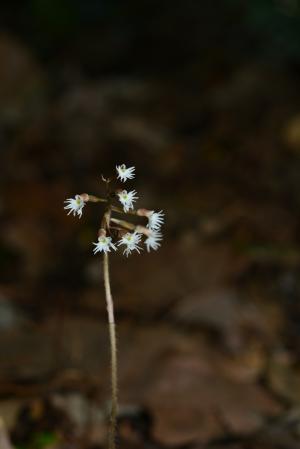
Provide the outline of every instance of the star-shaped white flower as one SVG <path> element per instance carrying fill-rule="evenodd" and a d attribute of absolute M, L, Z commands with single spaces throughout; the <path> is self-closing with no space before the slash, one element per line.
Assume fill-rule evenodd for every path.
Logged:
<path fill-rule="evenodd" d="M 85 205 L 85 203 L 83 199 L 80 195 L 76 195 L 75 198 L 70 198 L 64 201 L 66 203 L 66 207 L 65 205 L 64 209 L 69 210 L 68 215 L 72 213 L 73 213 L 74 216 L 78 215 L 80 219 L 82 215 L 82 210 Z"/>
<path fill-rule="evenodd" d="M 151 235 L 147 237 L 146 241 L 145 239 L 145 244 L 147 248 L 147 252 L 150 252 L 151 248 L 152 249 L 156 251 L 161 245 L 160 241 L 161 242 L 163 238 L 163 237 L 161 233 L 156 231 L 152 231 Z"/>
<path fill-rule="evenodd" d="M 129 253 L 130 255 L 135 249 L 139 254 L 142 249 L 138 244 L 141 240 L 141 235 L 136 232 L 132 232 L 134 233 L 127 233 L 119 240 L 118 245 L 125 245 L 125 249 L 123 253 L 124 254 L 128 257 Z"/>
<path fill-rule="evenodd" d="M 101 236 L 99 237 L 98 238 L 98 242 L 96 243 L 93 242 L 93 245 L 95 245 L 95 247 L 93 250 L 94 254 L 99 253 L 97 252 L 102 252 L 106 253 L 111 251 L 111 248 L 115 250 L 117 250 L 116 246 L 112 243 L 112 241 L 111 237 Z"/>
<path fill-rule="evenodd" d="M 151 230 L 155 231 L 159 231 L 161 227 L 164 222 L 164 214 L 162 210 L 160 212 L 156 212 L 152 211 L 152 212 L 148 217 L 148 222 L 147 227 Z"/>
<path fill-rule="evenodd" d="M 129 211 L 130 209 L 134 209 L 133 202 L 135 202 L 138 198 L 136 195 L 137 192 L 135 190 L 127 192 L 128 191 L 124 190 L 119 193 L 118 194 L 119 200 L 123 206 L 124 211 L 125 213 Z"/>
<path fill-rule="evenodd" d="M 135 175 L 134 173 L 135 169 L 135 167 L 129 167 L 127 168 L 125 164 L 123 164 L 119 166 L 116 166 L 116 169 L 118 174 L 117 178 L 121 180 L 123 182 L 127 181 L 127 179 L 133 179 Z"/>

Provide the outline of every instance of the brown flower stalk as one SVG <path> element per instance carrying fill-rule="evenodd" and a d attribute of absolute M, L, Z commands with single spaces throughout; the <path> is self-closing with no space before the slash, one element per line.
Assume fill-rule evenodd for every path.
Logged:
<path fill-rule="evenodd" d="M 106 198 L 100 198 L 94 195 L 83 193 L 72 198 L 67 199 L 65 209 L 70 213 L 81 218 L 85 206 L 88 202 L 105 204 L 105 210 L 101 220 L 101 224 L 98 234 L 98 242 L 93 244 L 95 245 L 94 254 L 103 252 L 103 269 L 105 293 L 108 320 L 110 344 L 111 364 L 111 403 L 109 437 L 109 449 L 115 449 L 116 441 L 116 426 L 118 407 L 118 378 L 116 328 L 114 313 L 114 308 L 111 290 L 109 266 L 109 254 L 112 250 L 117 251 L 117 246 L 121 246 L 125 247 L 123 254 L 127 256 L 135 251 L 139 253 L 142 249 L 140 245 L 143 237 L 148 253 L 151 249 L 156 250 L 160 247 L 162 236 L 160 232 L 160 228 L 164 220 L 162 211 L 156 212 L 145 209 L 134 209 L 134 203 L 138 198 L 135 190 L 129 191 L 117 188 L 112 190 L 110 180 L 101 176 L 102 180 L 105 184 L 106 188 Z M 124 164 L 116 167 L 118 178 L 122 183 L 134 177 L 135 168 L 131 167 L 127 168 Z M 146 225 L 134 224 L 126 220 L 112 217 L 113 213 L 130 215 L 134 215 L 148 221 Z M 113 243 L 113 237 L 119 237 L 117 244 Z M 121 206 L 114 203 L 118 200 Z"/>

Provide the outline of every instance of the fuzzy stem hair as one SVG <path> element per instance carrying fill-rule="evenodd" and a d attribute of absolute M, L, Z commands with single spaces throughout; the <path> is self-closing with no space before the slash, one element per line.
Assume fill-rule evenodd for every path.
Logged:
<path fill-rule="evenodd" d="M 103 265 L 104 281 L 106 301 L 108 317 L 109 333 L 110 338 L 111 358 L 111 408 L 110 417 L 109 440 L 109 449 L 115 449 L 116 441 L 116 423 L 118 407 L 118 388 L 117 365 L 117 352 L 116 333 L 116 329 L 114 315 L 114 309 L 112 296 L 111 291 L 110 283 L 109 266 L 109 257 L 107 253 L 104 253 Z"/>

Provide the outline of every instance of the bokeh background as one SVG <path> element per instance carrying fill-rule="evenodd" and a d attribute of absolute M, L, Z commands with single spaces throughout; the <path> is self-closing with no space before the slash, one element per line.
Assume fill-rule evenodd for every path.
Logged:
<path fill-rule="evenodd" d="M 299 285 L 300 126 L 300 5 L 298 0 L 174 0 L 170 1 L 142 0 L 2 0 L 0 7 L 0 110 L 1 185 L 0 208 L 0 383 L 1 449 L 10 449 L 4 432 L 15 449 L 94 449 L 106 447 L 107 413 L 109 406 L 109 349 L 100 257 L 93 256 L 91 242 L 96 240 L 102 208 L 95 204 L 88 205 L 81 220 L 65 214 L 63 200 L 82 191 L 102 195 L 101 175 L 110 176 L 116 164 L 135 165 L 137 176 L 132 186 L 140 193 L 139 207 L 165 211 L 164 244 L 158 252 L 125 258 L 118 254 L 111 258 L 112 283 L 118 326 L 120 392 L 119 448 L 205 448 L 294 449 L 300 445 L 300 328 Z"/>

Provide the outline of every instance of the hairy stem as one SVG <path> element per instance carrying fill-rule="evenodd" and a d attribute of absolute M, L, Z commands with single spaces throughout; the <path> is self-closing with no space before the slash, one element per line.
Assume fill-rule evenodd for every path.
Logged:
<path fill-rule="evenodd" d="M 118 407 L 117 374 L 117 357 L 116 334 L 113 301 L 111 292 L 109 270 L 109 261 L 108 254 L 104 252 L 104 282 L 106 299 L 108 318 L 110 340 L 111 356 L 111 389 L 112 393 L 111 402 L 110 427 L 109 432 L 109 449 L 115 449 L 116 429 L 116 420 Z"/>

